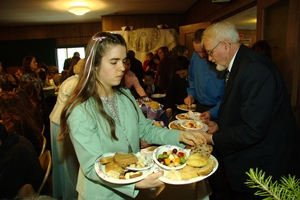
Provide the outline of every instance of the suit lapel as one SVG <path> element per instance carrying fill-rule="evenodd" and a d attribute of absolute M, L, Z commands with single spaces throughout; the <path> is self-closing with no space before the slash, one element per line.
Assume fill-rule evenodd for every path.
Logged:
<path fill-rule="evenodd" d="M 222 100 L 221 105 L 222 106 L 224 102 L 225 102 L 231 91 L 233 87 L 237 73 L 238 73 L 240 63 L 241 63 L 243 56 L 248 48 L 247 46 L 241 45 L 240 48 L 239 48 L 231 69 L 229 78 L 226 85 L 224 95 Z"/>

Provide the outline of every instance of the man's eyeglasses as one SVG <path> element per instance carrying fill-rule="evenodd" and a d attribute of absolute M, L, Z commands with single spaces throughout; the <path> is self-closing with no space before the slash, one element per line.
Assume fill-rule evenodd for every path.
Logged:
<path fill-rule="evenodd" d="M 223 42 L 219 42 L 216 46 L 209 51 L 207 51 L 207 54 L 210 56 L 212 56 L 213 52 L 215 49 L 215 48 L 219 47 L 217 46 Z"/>

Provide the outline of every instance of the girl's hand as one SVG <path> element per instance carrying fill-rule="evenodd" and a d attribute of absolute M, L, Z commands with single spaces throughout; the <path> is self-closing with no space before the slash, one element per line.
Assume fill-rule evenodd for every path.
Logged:
<path fill-rule="evenodd" d="M 190 131 L 188 132 L 184 131 L 180 131 L 179 134 L 179 141 L 192 146 L 200 144 L 205 144 L 207 143 L 206 139 L 202 134 L 203 131 Z"/>
<path fill-rule="evenodd" d="M 153 173 L 148 175 L 147 177 L 140 181 L 135 184 L 135 187 L 139 189 L 155 188 L 157 187 L 164 186 L 164 183 L 158 179 L 159 177 L 163 176 L 164 171 L 158 171 L 160 172 Z"/>

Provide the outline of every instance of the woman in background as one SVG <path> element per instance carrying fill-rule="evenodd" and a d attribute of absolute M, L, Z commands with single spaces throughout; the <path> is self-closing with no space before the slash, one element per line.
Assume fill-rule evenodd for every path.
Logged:
<path fill-rule="evenodd" d="M 30 100 L 25 101 L 20 98 L 16 93 L 12 92 L 2 92 L 0 95 L 0 110 L 2 121 L 5 127 L 8 132 L 15 132 L 20 135 L 23 136 L 29 140 L 35 148 L 37 155 L 39 155 L 41 151 L 43 142 L 43 137 L 41 133 L 42 127 L 39 120 L 37 120 L 34 112 L 30 109 L 31 105 L 29 104 L 25 105 L 25 104 L 21 102 L 30 102 Z"/>
<path fill-rule="evenodd" d="M 58 94 L 57 100 L 55 105 L 50 115 L 50 123 L 51 141 L 52 159 L 53 163 L 52 174 L 53 198 L 61 198 L 70 200 L 78 198 L 78 194 L 76 190 L 76 186 L 79 166 L 78 160 L 75 153 L 74 148 L 69 138 L 63 141 L 59 142 L 58 137 L 60 130 L 60 118 L 62 110 L 67 100 L 73 91 L 76 86 L 78 82 L 81 71 L 84 65 L 85 59 L 80 59 L 76 65 L 71 67 L 70 69 L 74 70 L 74 75 L 66 79 L 61 85 Z"/>
<path fill-rule="evenodd" d="M 28 81 L 32 83 L 33 83 L 34 86 L 38 95 L 39 99 L 41 99 L 43 84 L 42 80 L 38 77 L 37 72 L 39 68 L 38 69 L 38 64 L 35 57 L 31 56 L 27 56 L 23 58 L 22 69 L 22 74 L 21 81 Z"/>

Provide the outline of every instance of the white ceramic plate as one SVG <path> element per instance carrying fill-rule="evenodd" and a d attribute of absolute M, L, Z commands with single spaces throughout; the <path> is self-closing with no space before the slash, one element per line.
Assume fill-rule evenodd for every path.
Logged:
<path fill-rule="evenodd" d="M 176 130 L 181 130 L 182 128 L 182 130 L 186 131 L 185 130 L 181 125 L 181 123 L 184 121 L 182 120 L 175 120 L 171 122 L 170 122 L 168 126 L 169 129 Z M 174 124 L 175 126 L 176 127 L 173 126 Z M 181 129 L 179 129 L 180 127 Z"/>
<path fill-rule="evenodd" d="M 178 150 L 182 150 L 186 155 L 185 159 L 187 159 L 190 153 L 190 150 L 188 149 L 184 149 L 180 147 L 173 145 L 162 145 L 164 146 L 160 146 L 154 150 L 152 158 L 156 164 L 157 165 L 161 168 L 165 170 L 176 170 L 181 169 L 187 164 L 185 163 L 179 166 L 175 167 L 170 167 L 162 164 L 157 160 L 158 156 L 159 155 L 164 153 L 162 152 L 166 152 L 170 150 L 172 151 L 174 148 Z"/>
<path fill-rule="evenodd" d="M 152 93 L 151 98 L 163 98 L 167 95 L 165 94 L 153 94 Z"/>
<path fill-rule="evenodd" d="M 176 117 L 175 115 L 176 119 L 181 120 L 185 120 L 189 119 L 188 113 L 179 113 L 181 114 L 177 114 Z M 200 115 L 202 113 L 197 112 L 193 112 L 194 114 L 194 115 L 193 119 L 201 122 Z"/>
<path fill-rule="evenodd" d="M 184 111 L 189 111 L 189 108 L 188 110 L 187 105 L 183 104 L 181 105 L 177 105 L 177 108 Z M 196 107 L 196 104 L 192 104 L 191 107 L 190 111 L 191 109 L 191 111 L 195 111 Z"/>
<path fill-rule="evenodd" d="M 94 166 L 96 172 L 99 177 L 104 180 L 111 183 L 120 184 L 125 184 L 134 183 L 143 179 L 148 175 L 153 172 L 154 168 L 154 167 L 148 169 L 140 172 L 144 173 L 142 174 L 144 175 L 135 178 L 129 179 L 118 179 L 112 178 L 107 176 L 105 170 L 105 165 L 102 165 L 100 162 L 100 158 L 110 156 L 112 156 L 116 153 L 105 153 L 97 159 L 96 160 Z"/>
<path fill-rule="evenodd" d="M 208 126 L 203 123 L 195 120 L 185 120 L 181 122 L 181 126 L 187 130 L 201 130 L 206 131 L 209 130 L 205 128 Z M 195 126 L 190 127 L 192 126 L 189 124 L 193 124 Z"/>
<path fill-rule="evenodd" d="M 143 154 L 139 152 L 135 154 L 138 158 L 140 163 L 141 162 L 144 163 L 145 167 L 142 168 L 129 166 L 125 168 L 132 171 L 142 171 L 147 170 L 152 167 L 154 163 L 152 159 L 150 159 L 152 158 L 146 155 L 143 155 Z"/>
<path fill-rule="evenodd" d="M 197 177 L 187 180 L 172 180 L 165 177 L 168 171 L 166 170 L 162 170 L 164 171 L 164 175 L 158 179 L 165 183 L 175 185 L 182 185 L 189 184 L 203 180 L 207 178 L 213 174 L 217 169 L 218 167 L 218 163 L 217 159 L 213 156 L 211 155 L 210 157 L 214 159 L 216 165 L 215 166 L 212 171 L 208 174 L 204 176 L 201 176 Z M 154 172 L 161 171 L 162 169 L 160 168 L 156 165 L 154 168 Z"/>

